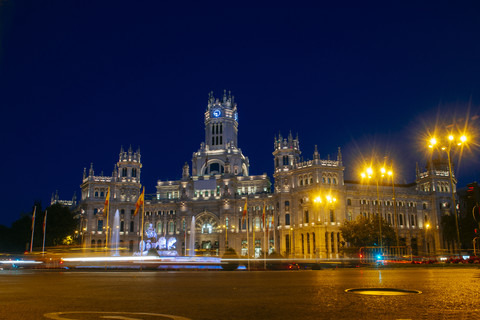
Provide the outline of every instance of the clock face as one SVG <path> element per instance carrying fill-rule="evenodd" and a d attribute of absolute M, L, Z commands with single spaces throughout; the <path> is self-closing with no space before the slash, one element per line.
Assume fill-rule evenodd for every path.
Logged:
<path fill-rule="evenodd" d="M 234 116 L 235 121 L 238 121 L 238 113 L 236 112 L 235 111 Z"/>
<path fill-rule="evenodd" d="M 221 116 L 221 110 L 219 109 L 214 109 L 212 113 L 213 117 L 214 117 L 216 118 Z"/>

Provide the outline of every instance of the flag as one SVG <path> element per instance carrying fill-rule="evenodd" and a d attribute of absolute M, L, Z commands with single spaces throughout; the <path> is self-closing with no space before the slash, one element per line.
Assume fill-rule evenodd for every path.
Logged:
<path fill-rule="evenodd" d="M 246 198 L 246 203 L 245 201 L 244 209 L 242 215 L 242 226 L 243 224 L 243 223 L 247 214 L 247 202 L 248 198 Z"/>
<path fill-rule="evenodd" d="M 144 188 L 143 190 L 139 197 L 138 198 L 138 199 L 136 203 L 136 208 L 134 214 L 134 216 L 136 216 L 141 206 L 143 205 L 144 201 Z"/>
<path fill-rule="evenodd" d="M 107 212 L 109 206 L 110 194 L 110 188 L 108 188 L 108 189 L 104 205 L 104 212 Z"/>

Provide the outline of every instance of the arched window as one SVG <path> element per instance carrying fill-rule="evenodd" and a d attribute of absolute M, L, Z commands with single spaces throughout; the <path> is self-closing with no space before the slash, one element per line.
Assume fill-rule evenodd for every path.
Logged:
<path fill-rule="evenodd" d="M 125 213 L 125 209 L 121 209 L 120 212 L 123 216 Z"/>
<path fill-rule="evenodd" d="M 202 234 L 211 234 L 212 232 L 212 225 L 208 223 L 206 223 L 202 225 L 202 231 L 201 229 Z"/>
<path fill-rule="evenodd" d="M 122 168 L 122 177 L 127 177 L 127 168 Z"/>
<path fill-rule="evenodd" d="M 134 232 L 134 221 L 131 221 L 130 224 L 130 230 L 128 231 L 133 232 Z"/>
<path fill-rule="evenodd" d="M 287 211 L 288 212 L 290 208 L 289 207 L 289 201 L 285 201 L 285 211 Z"/>
<path fill-rule="evenodd" d="M 285 214 L 285 225 L 290 225 L 290 214 Z"/>
<path fill-rule="evenodd" d="M 137 176 L 137 172 L 136 168 L 132 168 L 132 177 L 136 177 Z"/>
<path fill-rule="evenodd" d="M 351 203 L 351 199 L 347 199 L 347 205 L 350 206 L 351 206 L 352 202 Z"/>
<path fill-rule="evenodd" d="M 93 211 L 93 213 L 95 216 L 98 212 L 98 210 L 96 207 Z"/>
<path fill-rule="evenodd" d="M 330 211 L 330 222 L 333 222 L 331 223 L 335 222 L 334 211 L 332 208 Z"/>
<path fill-rule="evenodd" d="M 336 184 L 336 178 L 333 178 L 333 184 Z"/>
<path fill-rule="evenodd" d="M 163 224 L 160 220 L 158 223 L 157 221 L 157 234 L 163 234 Z"/>
<path fill-rule="evenodd" d="M 304 220 L 305 218 L 304 222 L 306 223 L 309 223 L 309 213 L 307 209 L 304 213 Z"/>

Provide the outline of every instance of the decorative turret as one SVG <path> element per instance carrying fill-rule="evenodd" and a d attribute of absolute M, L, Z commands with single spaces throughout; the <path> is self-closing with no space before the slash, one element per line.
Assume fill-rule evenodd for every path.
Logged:
<path fill-rule="evenodd" d="M 185 180 L 189 178 L 189 166 L 187 162 L 186 161 L 183 167 L 182 174 L 182 179 Z"/>
<path fill-rule="evenodd" d="M 292 169 L 297 162 L 299 162 L 301 152 L 299 147 L 299 143 L 298 136 L 295 140 L 290 133 L 287 139 L 282 140 L 282 136 L 283 135 L 279 134 L 278 138 L 274 143 L 275 150 L 273 151 L 275 166 L 275 170 L 282 168 L 285 170 Z"/>
<path fill-rule="evenodd" d="M 320 155 L 318 151 L 317 145 L 315 145 L 313 157 L 313 160 L 318 160 L 320 159 Z"/>
<path fill-rule="evenodd" d="M 140 183 L 140 175 L 142 166 L 141 162 L 141 158 L 140 149 L 135 152 L 132 151 L 132 147 L 130 146 L 127 152 L 125 152 L 122 145 L 119 155 L 119 160 L 115 169 L 114 170 L 114 174 L 116 174 L 118 181 Z"/>
<path fill-rule="evenodd" d="M 341 149 L 342 148 L 338 147 L 337 160 L 338 161 L 340 166 L 342 165 L 342 156 Z"/>

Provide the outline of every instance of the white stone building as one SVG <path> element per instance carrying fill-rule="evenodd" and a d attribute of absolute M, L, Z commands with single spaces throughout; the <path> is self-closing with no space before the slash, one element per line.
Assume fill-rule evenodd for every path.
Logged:
<path fill-rule="evenodd" d="M 198 151 L 193 153 L 191 167 L 185 162 L 181 178 L 175 181 L 158 180 L 155 194 L 148 194 L 151 187 L 146 185 L 147 193 L 145 204 L 145 230 L 153 228 L 166 246 L 162 249 L 182 255 L 192 253 L 191 243 L 195 243 L 195 254 L 220 256 L 228 245 L 242 255 L 260 256 L 264 247 L 289 257 L 306 258 L 336 258 L 341 256 L 341 248 L 344 243 L 339 229 L 345 220 L 355 219 L 359 215 L 369 216 L 380 213 L 398 232 L 400 245 L 416 254 L 438 254 L 450 249 L 443 240 L 440 221 L 442 215 L 451 212 L 450 178 L 441 163 L 433 163 L 423 172 L 417 169 L 417 180 L 409 184 L 392 184 L 391 180 L 379 181 L 378 192 L 376 184 L 345 180 L 343 163 L 340 147 L 336 159 L 321 159 L 316 147 L 311 161 L 300 161 L 301 150 L 298 138 L 277 136 L 274 142 L 274 188 L 267 174 L 253 176 L 249 174 L 250 163 L 237 144 L 238 126 L 237 106 L 232 95 L 225 93 L 221 101 L 210 94 L 204 117 L 205 125 L 205 138 Z M 131 148 L 127 151 L 122 149 L 111 176 L 95 176 L 92 164 L 88 174 L 84 171 L 79 212 L 81 241 L 88 247 L 105 246 L 106 215 L 103 210 L 107 189 L 111 190 L 109 226 L 113 224 L 113 214 L 118 209 L 120 213 L 120 240 L 122 245 L 136 252 L 140 238 L 141 215 L 133 216 L 136 201 L 141 191 L 141 159 L 140 150 L 133 152 Z M 242 214 L 246 201 L 248 209 L 248 242 L 246 219 L 242 224 Z M 262 217 L 264 205 L 269 233 L 265 237 Z"/>

